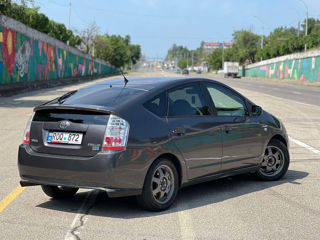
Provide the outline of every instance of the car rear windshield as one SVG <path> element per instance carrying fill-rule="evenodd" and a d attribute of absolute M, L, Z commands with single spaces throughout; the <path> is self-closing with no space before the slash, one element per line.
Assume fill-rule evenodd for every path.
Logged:
<path fill-rule="evenodd" d="M 100 85 L 102 86 L 97 86 L 81 89 L 76 92 L 63 100 L 63 104 L 71 105 L 75 104 L 96 105 L 103 106 L 107 106 L 111 107 L 119 105 L 120 103 L 122 104 L 128 101 L 131 101 L 138 96 L 146 92 L 146 90 L 140 89 L 116 86 L 112 86 Z"/>
<path fill-rule="evenodd" d="M 109 115 L 105 113 L 78 110 L 62 109 L 47 109 L 43 110 L 37 110 L 34 116 L 33 121 L 42 122 L 56 122 L 64 120 L 68 120 L 75 123 L 90 124 L 105 125 L 108 123 Z"/>

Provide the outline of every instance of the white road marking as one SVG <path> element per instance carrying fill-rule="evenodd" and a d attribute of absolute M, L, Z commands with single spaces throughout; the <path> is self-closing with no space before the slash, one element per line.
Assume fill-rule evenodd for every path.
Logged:
<path fill-rule="evenodd" d="M 71 225 L 69 230 L 65 236 L 64 240 L 75 240 L 79 239 L 80 230 L 83 228 L 87 220 L 87 214 L 89 210 L 90 210 L 94 203 L 99 191 L 97 190 L 93 190 L 95 191 L 89 191 L 86 195 L 86 196 L 73 221 Z"/>
<path fill-rule="evenodd" d="M 292 93 L 300 95 L 303 93 L 296 91 L 292 91 Z"/>
<path fill-rule="evenodd" d="M 192 219 L 190 212 L 189 212 L 187 204 L 185 202 L 181 202 L 180 204 L 179 202 L 179 210 L 178 214 L 180 226 L 181 238 L 183 240 L 190 240 L 197 239 L 195 234 L 193 226 Z"/>
<path fill-rule="evenodd" d="M 303 147 L 311 151 L 316 154 L 320 155 L 320 150 L 317 149 L 309 145 L 298 140 L 291 137 L 289 137 L 289 140 L 297 144 L 298 145 Z"/>

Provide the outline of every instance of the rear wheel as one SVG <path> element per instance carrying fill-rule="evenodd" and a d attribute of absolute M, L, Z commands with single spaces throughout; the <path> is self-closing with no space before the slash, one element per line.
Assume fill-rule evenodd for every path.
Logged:
<path fill-rule="evenodd" d="M 66 187 L 56 186 L 43 185 L 41 186 L 43 191 L 47 196 L 58 199 L 59 198 L 66 198 L 71 197 L 75 195 L 79 188 Z"/>
<path fill-rule="evenodd" d="M 154 162 L 149 170 L 145 180 L 143 191 L 141 195 L 137 197 L 138 203 L 145 209 L 153 211 L 161 211 L 166 209 L 170 207 L 173 203 L 177 195 L 179 184 L 179 179 L 178 174 L 176 168 L 172 162 L 166 159 L 160 159 Z"/>
<path fill-rule="evenodd" d="M 290 160 L 288 150 L 286 146 L 280 141 L 275 139 L 276 140 L 271 140 L 266 149 L 265 152 L 262 163 L 261 162 L 260 168 L 256 174 L 259 179 L 266 181 L 271 181 L 280 179 L 287 171 L 289 166 Z"/>

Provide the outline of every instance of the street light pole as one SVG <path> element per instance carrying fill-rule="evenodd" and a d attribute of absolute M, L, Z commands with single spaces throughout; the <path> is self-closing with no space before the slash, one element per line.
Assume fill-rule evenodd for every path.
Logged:
<path fill-rule="evenodd" d="M 261 42 L 261 49 L 263 49 L 264 41 L 264 23 L 259 17 L 255 16 L 253 17 L 255 18 L 259 21 L 260 21 L 262 25 L 262 29 Z M 262 58 L 261 56 L 261 60 L 262 62 Z"/>
<path fill-rule="evenodd" d="M 306 18 L 305 31 L 305 35 L 307 38 L 308 32 L 308 9 L 307 5 L 304 0 L 300 0 L 300 2 L 302 2 L 306 9 Z M 305 42 L 305 53 L 307 49 L 307 44 Z"/>

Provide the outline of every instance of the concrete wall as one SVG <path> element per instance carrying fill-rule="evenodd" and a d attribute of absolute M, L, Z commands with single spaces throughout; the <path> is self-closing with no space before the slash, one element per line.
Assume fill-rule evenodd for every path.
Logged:
<path fill-rule="evenodd" d="M 316 82 L 320 82 L 320 51 L 318 50 L 316 51 L 309 51 L 305 53 L 297 53 L 267 60 L 246 66 L 244 69 L 239 71 L 239 75 L 242 76 L 258 77 L 269 78 L 290 79 L 304 81 Z"/>
<path fill-rule="evenodd" d="M 0 86 L 8 85 L 12 83 L 40 81 L 46 81 L 60 79 L 63 81 L 63 79 L 74 77 L 80 77 L 110 74 L 116 73 L 118 71 L 105 62 L 98 59 L 94 59 L 89 55 L 83 53 L 77 49 L 69 46 L 60 41 L 26 26 L 26 25 L 2 15 L 0 17 Z"/>

